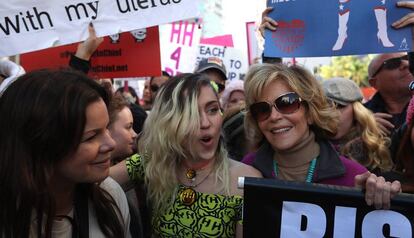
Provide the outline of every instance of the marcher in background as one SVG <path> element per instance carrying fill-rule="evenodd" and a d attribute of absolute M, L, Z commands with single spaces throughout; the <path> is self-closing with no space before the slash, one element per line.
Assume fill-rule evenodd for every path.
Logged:
<path fill-rule="evenodd" d="M 224 90 L 226 86 L 227 77 L 227 73 L 226 68 L 223 62 L 220 58 L 216 57 L 209 57 L 201 60 L 195 70 L 195 73 L 200 73 L 208 75 L 209 78 L 217 84 L 218 88 L 219 96 L 221 96 L 221 95 Z"/>
<path fill-rule="evenodd" d="M 369 109 L 373 112 L 381 130 L 385 135 L 389 136 L 404 123 L 406 115 L 406 110 L 412 94 L 408 88 L 409 83 L 414 79 L 413 75 L 409 72 L 409 65 L 407 53 L 391 53 L 389 54 L 382 54 L 375 57 L 368 66 L 369 84 L 377 90 L 373 98 L 364 104 Z"/>
<path fill-rule="evenodd" d="M 144 182 L 148 189 L 148 199 L 151 203 L 152 211 L 152 225 L 154 236 L 167 237 L 190 237 L 194 235 L 216 237 L 241 237 L 242 228 L 241 221 L 243 199 L 241 190 L 237 188 L 238 176 L 260 177 L 260 173 L 254 168 L 229 159 L 221 138 L 222 115 L 218 95 L 207 76 L 200 74 L 182 74 L 168 80 L 160 90 L 151 112 L 146 123 L 138 144 L 141 154 L 133 156 L 111 168 L 111 176 L 122 184 L 130 180 L 138 180 Z M 192 214 L 187 217 L 178 214 Z"/>
<path fill-rule="evenodd" d="M 132 87 L 128 86 L 129 87 L 121 87 L 116 90 L 115 94 L 118 94 L 122 96 L 128 104 L 133 116 L 133 130 L 138 134 L 141 132 L 145 121 L 147 117 L 147 113 L 146 112 L 139 104 L 139 98 L 136 92 Z"/>
<path fill-rule="evenodd" d="M 398 181 L 392 183 L 386 182 L 384 178 L 368 172 L 363 166 L 338 154 L 328 140 L 337 133 L 339 117 L 339 113 L 327 100 L 319 83 L 308 71 L 298 66 L 289 67 L 281 64 L 252 65 L 245 79 L 245 86 L 246 102 L 248 109 L 245 120 L 245 125 L 247 136 L 254 144 L 260 147 L 256 153 L 248 154 L 242 162 L 252 165 L 260 171 L 265 178 L 274 178 L 282 180 L 350 186 L 356 185 L 366 188 L 366 201 L 368 205 L 375 204 L 376 208 L 390 208 L 390 196 L 400 192 L 400 185 Z"/>
<path fill-rule="evenodd" d="M 134 153 L 136 151 L 137 135 L 133 128 L 133 117 L 130 109 L 128 106 L 128 104 L 121 95 L 115 94 L 111 100 L 108 108 L 109 118 L 109 123 L 108 128 L 115 143 L 114 149 L 111 153 L 111 158 L 113 163 L 117 163 L 123 160 Z"/>
<path fill-rule="evenodd" d="M 150 82 L 151 100 L 151 104 L 153 104 L 159 90 L 167 81 L 171 77 L 166 71 L 162 71 L 162 75 L 161 76 L 151 77 Z"/>
<path fill-rule="evenodd" d="M 393 165 L 388 147 L 390 143 L 389 138 L 384 136 L 378 127 L 374 116 L 371 111 L 364 107 L 362 103 L 363 96 L 361 90 L 354 81 L 344 78 L 333 78 L 323 81 L 322 86 L 326 96 L 335 106 L 340 113 L 340 117 L 337 134 L 330 138 L 339 153 L 347 157 L 354 160 L 363 165 L 370 171 L 378 175 L 382 172 L 386 172 L 391 170 Z"/>
<path fill-rule="evenodd" d="M 146 80 L 145 79 L 143 94 L 142 103 L 141 105 L 143 109 L 147 111 L 151 110 L 152 106 L 152 101 L 150 85 L 151 81 L 151 78 L 150 78 Z"/>
<path fill-rule="evenodd" d="M 412 98 L 410 102 L 407 110 L 406 125 L 407 125 L 405 130 L 400 141 L 399 146 L 395 160 L 395 170 L 401 174 L 402 180 L 401 178 L 402 188 L 403 192 L 414 193 L 414 129 L 413 131 L 414 123 L 414 98 Z"/>
<path fill-rule="evenodd" d="M 82 73 L 64 70 L 54 71 L 44 70 L 30 72 L 20 77 L 8 87 L 0 99 L 0 198 L 0 233 L 2 237 L 129 237 L 129 213 L 125 195 L 120 186 L 108 176 L 110 164 L 110 154 L 115 146 L 107 128 L 109 121 L 107 109 L 109 97 L 105 89 Z"/>
<path fill-rule="evenodd" d="M 244 81 L 237 79 L 232 79 L 228 84 L 224 90 L 221 96 L 221 101 L 224 112 L 233 107 L 236 107 L 240 109 L 244 104 L 245 99 L 244 90 Z"/>

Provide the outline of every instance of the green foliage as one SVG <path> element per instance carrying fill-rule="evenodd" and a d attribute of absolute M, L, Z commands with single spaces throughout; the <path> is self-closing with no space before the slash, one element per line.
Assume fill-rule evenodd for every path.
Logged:
<path fill-rule="evenodd" d="M 370 61 L 374 58 L 374 55 L 365 55 L 363 56 L 346 56 L 332 57 L 331 65 L 325 65 L 315 69 L 316 73 L 323 77 L 325 79 L 336 77 L 340 77 L 349 78 L 355 81 L 360 87 L 365 86 L 369 86 L 368 79 L 368 65 Z"/>

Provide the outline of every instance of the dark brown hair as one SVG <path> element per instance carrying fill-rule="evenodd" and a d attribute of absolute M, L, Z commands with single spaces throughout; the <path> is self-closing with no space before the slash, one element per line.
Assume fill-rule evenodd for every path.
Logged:
<path fill-rule="evenodd" d="M 108 105 L 109 97 L 104 88 L 84 74 L 69 70 L 43 70 L 27 73 L 12 83 L 0 98 L 0 226 L 0 233 L 2 237 L 28 237 L 30 233 L 32 215 L 38 218 L 38 225 L 35 231 L 39 237 L 51 237 L 53 220 L 56 215 L 56 199 L 50 191 L 51 179 L 56 163 L 65 158 L 76 150 L 80 144 L 86 121 L 86 110 L 87 106 L 101 99 Z M 90 199 L 95 212 L 99 226 L 106 237 L 121 237 L 124 233 L 123 223 L 119 209 L 110 194 L 104 190 L 96 183 L 77 185 L 75 192 L 84 186 L 85 190 L 81 194 L 86 201 Z"/>

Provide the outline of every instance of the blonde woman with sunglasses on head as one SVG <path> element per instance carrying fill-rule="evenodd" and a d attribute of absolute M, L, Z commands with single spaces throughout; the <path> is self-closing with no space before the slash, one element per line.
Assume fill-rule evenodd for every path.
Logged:
<path fill-rule="evenodd" d="M 288 67 L 280 64 L 262 64 L 252 66 L 247 75 L 245 81 L 246 104 L 249 110 L 246 116 L 245 125 L 247 136 L 259 148 L 257 152 L 246 156 L 243 161 L 259 170 L 265 178 L 272 178 L 284 180 L 350 186 L 366 186 L 366 200 L 368 205 L 375 204 L 377 208 L 389 208 L 390 194 L 394 194 L 400 191 L 400 182 L 389 183 L 382 178 L 370 173 L 361 165 L 356 162 L 339 155 L 328 141 L 329 137 L 335 135 L 337 131 L 339 115 L 332 104 L 328 103 L 319 84 L 311 74 L 302 68 L 297 66 Z"/>
<path fill-rule="evenodd" d="M 202 237 L 241 237 L 242 228 L 241 223 L 242 201 L 242 190 L 237 188 L 238 176 L 261 177 L 260 172 L 250 166 L 229 159 L 221 138 L 222 116 L 216 85 L 206 76 L 201 74 L 182 74 L 168 80 L 159 91 L 152 110 L 146 122 L 138 144 L 138 149 L 143 155 L 136 155 L 112 168 L 110 173 L 118 182 L 123 183 L 131 179 L 145 182 L 148 189 L 148 199 L 152 207 L 152 227 L 155 237 L 191 237 L 195 235 Z"/>

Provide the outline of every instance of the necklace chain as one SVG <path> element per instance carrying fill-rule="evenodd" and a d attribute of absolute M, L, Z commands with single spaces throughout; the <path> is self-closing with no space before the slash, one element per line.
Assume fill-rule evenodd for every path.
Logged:
<path fill-rule="evenodd" d="M 198 186 L 204 182 L 210 175 L 214 169 L 212 168 L 205 177 L 198 182 L 199 183 L 187 185 L 180 180 L 180 181 L 183 185 L 187 187 L 194 188 Z M 193 181 L 192 179 L 190 182 L 191 183 L 195 182 L 195 176 Z"/>
<path fill-rule="evenodd" d="M 313 181 L 313 177 L 316 165 L 317 159 L 319 157 L 315 157 L 310 163 L 307 173 L 306 180 L 304 180 L 308 183 L 311 183 Z M 273 161 L 273 168 L 274 176 L 277 177 L 278 175 L 278 166 L 276 161 L 274 159 Z"/>

